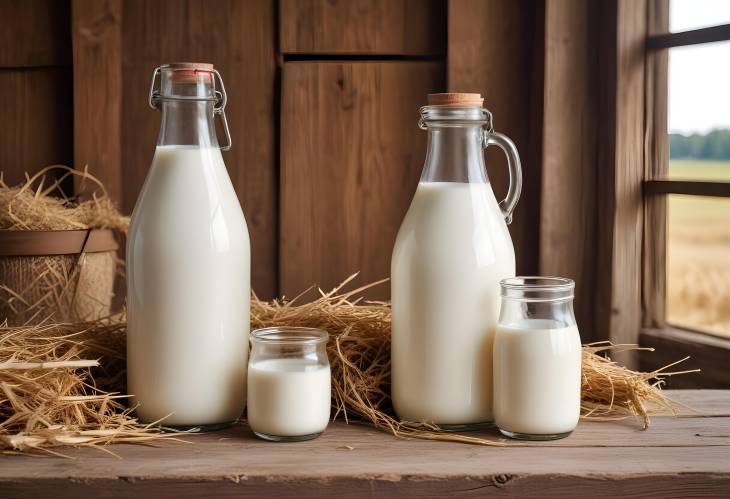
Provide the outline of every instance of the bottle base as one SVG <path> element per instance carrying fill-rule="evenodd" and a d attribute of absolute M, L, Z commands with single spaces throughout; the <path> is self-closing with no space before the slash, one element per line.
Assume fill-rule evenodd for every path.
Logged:
<path fill-rule="evenodd" d="M 257 432 L 255 430 L 253 433 L 258 437 L 264 440 L 275 442 L 298 442 L 310 440 L 314 439 L 320 436 L 324 431 L 305 435 L 289 436 L 280 436 Z"/>
<path fill-rule="evenodd" d="M 572 430 L 567 432 L 562 433 L 548 434 L 529 434 L 516 432 L 512 432 L 501 428 L 498 429 L 503 435 L 513 439 L 531 441 L 545 441 L 556 440 L 568 437 L 572 432 Z"/>

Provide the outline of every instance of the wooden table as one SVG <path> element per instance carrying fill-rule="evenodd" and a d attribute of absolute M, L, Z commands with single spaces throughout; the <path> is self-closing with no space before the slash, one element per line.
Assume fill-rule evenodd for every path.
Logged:
<path fill-rule="evenodd" d="M 111 447 L 121 460 L 94 449 L 66 449 L 71 458 L 20 456 L 0 456 L 0 497 L 148 497 L 152 498 L 217 497 L 351 497 L 474 497 L 507 495 L 545 497 L 690 497 L 707 496 L 730 497 L 730 391 L 670 391 L 671 396 L 701 412 L 697 414 L 684 413 L 679 417 L 654 417 L 649 431 L 642 432 L 637 421 L 609 422 L 582 422 L 570 438 L 553 442 L 521 444 L 500 448 L 415 440 L 400 440 L 362 425 L 332 424 L 322 438 L 303 443 L 270 443 L 255 439 L 244 424 L 225 431 L 190 437 L 194 444 L 166 444 L 160 447 L 121 445 Z"/>

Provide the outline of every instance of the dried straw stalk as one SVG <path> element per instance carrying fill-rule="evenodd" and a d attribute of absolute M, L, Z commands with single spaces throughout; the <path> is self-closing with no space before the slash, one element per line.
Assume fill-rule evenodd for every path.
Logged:
<path fill-rule="evenodd" d="M 0 328 L 0 449 L 28 450 L 70 445 L 77 446 L 98 446 L 115 442 L 144 443 L 163 436 L 155 427 L 139 425 L 123 402 L 123 390 L 125 355 L 125 323 L 120 316 L 90 323 L 44 325 Z"/>
<path fill-rule="evenodd" d="M 0 327 L 0 448 L 23 450 L 65 445 L 97 446 L 115 442 L 147 443 L 170 434 L 161 434 L 154 425 L 141 426 L 123 403 L 125 358 L 125 324 L 123 315 L 105 320 L 75 324 L 53 324 L 19 327 Z M 445 432 L 432 425 L 401 422 L 395 418 L 390 401 L 390 336 L 391 314 L 388 303 L 361 301 L 361 291 L 385 281 L 345 292 L 341 290 L 355 277 L 327 293 L 321 291 L 315 300 L 304 303 L 304 294 L 290 301 L 278 300 L 270 302 L 252 299 L 251 328 L 274 326 L 304 326 L 322 328 L 330 332 L 328 348 L 332 368 L 334 417 L 371 424 L 398 437 L 449 441 L 485 445 L 508 445 L 503 440 Z M 661 380 L 672 372 L 639 373 L 620 367 L 598 353 L 613 349 L 637 349 L 633 346 L 594 344 L 583 347 L 583 418 L 603 420 L 638 416 L 648 428 L 650 413 L 660 410 L 673 411 L 674 406 L 660 391 Z"/>
<path fill-rule="evenodd" d="M 93 228 L 117 230 L 126 233 L 130 218 L 122 215 L 106 192 L 103 183 L 86 170 L 78 170 L 62 165 L 54 165 L 42 169 L 33 176 L 26 175 L 26 181 L 17 186 L 10 186 L 6 184 L 0 171 L 0 230 L 76 230 Z M 65 180 L 76 179 L 75 191 L 77 195 L 73 198 L 66 196 L 61 186 Z"/>

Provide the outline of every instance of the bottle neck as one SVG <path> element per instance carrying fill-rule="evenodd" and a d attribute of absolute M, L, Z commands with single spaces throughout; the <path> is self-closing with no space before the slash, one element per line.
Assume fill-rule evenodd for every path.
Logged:
<path fill-rule="evenodd" d="M 475 183 L 488 183 L 484 160 L 483 147 L 483 128 L 481 123 L 469 124 L 435 123 L 430 121 L 427 126 L 428 132 L 428 151 L 420 182 L 452 182 Z"/>
<path fill-rule="evenodd" d="M 500 310 L 499 323 L 505 325 L 512 325 L 521 324 L 527 321 L 532 321 L 536 329 L 549 329 L 576 326 L 572 298 L 562 300 L 550 301 L 521 300 L 502 296 Z"/>
<path fill-rule="evenodd" d="M 219 147 L 215 130 L 214 117 L 214 103 L 210 101 L 198 101 L 164 100 L 160 109 L 162 110 L 160 131 L 157 146 L 192 146 L 204 148 L 210 147 L 215 148 Z"/>

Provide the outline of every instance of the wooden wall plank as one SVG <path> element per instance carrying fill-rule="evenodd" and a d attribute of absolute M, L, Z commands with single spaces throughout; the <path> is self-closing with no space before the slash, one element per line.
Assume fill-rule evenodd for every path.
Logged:
<path fill-rule="evenodd" d="M 315 283 L 328 290 L 355 271 L 361 271 L 361 284 L 389 276 L 391 254 L 396 235 L 417 185 L 426 151 L 426 133 L 417 129 L 418 110 L 429 92 L 442 91 L 444 86 L 444 64 L 436 62 L 356 62 L 285 63 L 283 71 L 281 136 L 281 237 L 280 264 L 282 292 L 291 297 Z M 369 298 L 388 299 L 390 286 L 382 286 L 369 292 Z"/>
<path fill-rule="evenodd" d="M 599 153 L 599 214 L 598 269 L 611 268 L 610 281 L 600 272 L 597 287 L 596 316 L 601 325 L 608 325 L 608 338 L 615 343 L 638 343 L 642 320 L 642 294 L 644 219 L 644 204 L 642 191 L 645 172 L 644 157 L 645 117 L 645 42 L 647 34 L 647 2 L 643 0 L 616 0 L 601 5 L 600 18 L 607 20 L 600 45 L 602 66 L 605 72 L 602 79 L 600 148 Z M 613 357 L 631 369 L 638 365 L 637 352 L 624 352 Z"/>
<path fill-rule="evenodd" d="M 4 22 L 0 32 L 0 67 L 29 67 L 69 65 L 71 61 L 70 42 L 69 1 L 56 0 L 1 0 L 0 5 L 0 19 Z"/>
<path fill-rule="evenodd" d="M 36 69 L 10 70 L 0 70 L 0 100 L 3 104 L 3 119 L 0 125 L 0 166 L 5 182 L 12 185 L 22 181 L 26 172 L 32 174 L 46 166 L 54 164 L 71 164 L 73 157 L 72 118 L 72 105 L 71 72 L 70 68 L 38 68 Z"/>
<path fill-rule="evenodd" d="M 445 52 L 446 32 L 446 0 L 353 0 L 343 1 L 321 0 L 280 0 L 280 51 L 285 53 L 336 54 L 436 54 Z"/>
<path fill-rule="evenodd" d="M 122 0 L 72 0 L 72 21 L 74 92 L 74 163 L 76 168 L 81 169 L 88 166 L 90 172 L 103 182 L 108 193 L 117 203 L 122 201 L 122 155 L 121 134 L 122 70 L 121 66 L 122 48 Z"/>
<path fill-rule="evenodd" d="M 26 173 L 32 174 L 44 167 L 53 164 L 71 164 L 73 157 L 72 128 L 73 117 L 72 110 L 73 106 L 70 40 L 69 5 L 67 1 L 45 0 L 1 0 L 0 5 L 0 20 L 4 21 L 0 36 L 0 99 L 3 103 L 3 120 L 0 126 L 0 170 L 6 183 L 15 184 L 23 180 Z"/>
<path fill-rule="evenodd" d="M 540 233 L 540 274 L 572 277 L 576 282 L 575 311 L 583 342 L 607 338 L 595 316 L 595 293 L 598 279 L 596 251 L 597 237 L 597 205 L 596 201 L 598 144 L 598 82 L 597 32 L 591 21 L 595 18 L 595 5 L 581 0 L 571 0 L 559 2 L 546 2 L 545 11 L 544 112 L 542 182 L 541 208 L 539 221 Z M 601 269 L 601 279 L 610 279 L 610 269 Z"/>
<path fill-rule="evenodd" d="M 123 97 L 122 130 L 124 181 L 123 205 L 126 212 L 131 211 L 148 169 L 154 150 L 159 128 L 159 113 L 148 108 L 147 97 L 151 72 L 157 66 L 166 62 L 193 61 L 214 63 L 224 79 L 229 96 L 227 115 L 233 140 L 233 148 L 223 156 L 245 213 L 252 242 L 252 287 L 261 298 L 269 298 L 277 295 L 277 181 L 275 143 L 276 108 L 275 91 L 276 60 L 275 47 L 275 6 L 273 0 L 258 0 L 246 2 L 231 0 L 206 1 L 198 0 L 149 2 L 142 0 L 126 0 L 123 5 Z"/>
<path fill-rule="evenodd" d="M 647 196 L 645 200 L 645 225 L 642 302 L 644 327 L 660 328 L 666 325 L 666 211 L 666 196 Z M 644 149 L 645 177 L 650 180 L 664 178 L 668 171 L 669 159 L 668 128 L 668 50 L 662 50 L 647 54 L 646 83 L 647 87 L 645 144 Z M 664 33 L 668 31 L 669 21 L 669 0 L 649 0 L 649 34 Z"/>
<path fill-rule="evenodd" d="M 503 0 L 449 0 L 448 91 L 481 92 L 485 97 L 485 106 L 493 113 L 496 130 L 506 134 L 515 142 L 521 157 L 523 172 L 523 191 L 510 228 L 517 259 L 517 273 L 534 275 L 538 270 L 540 187 L 542 123 L 542 59 L 544 12 L 541 2 L 530 0 L 509 1 Z M 498 199 L 502 199 L 507 192 L 508 176 L 505 157 L 501 151 L 490 148 L 487 152 L 487 166 L 489 177 Z"/>

